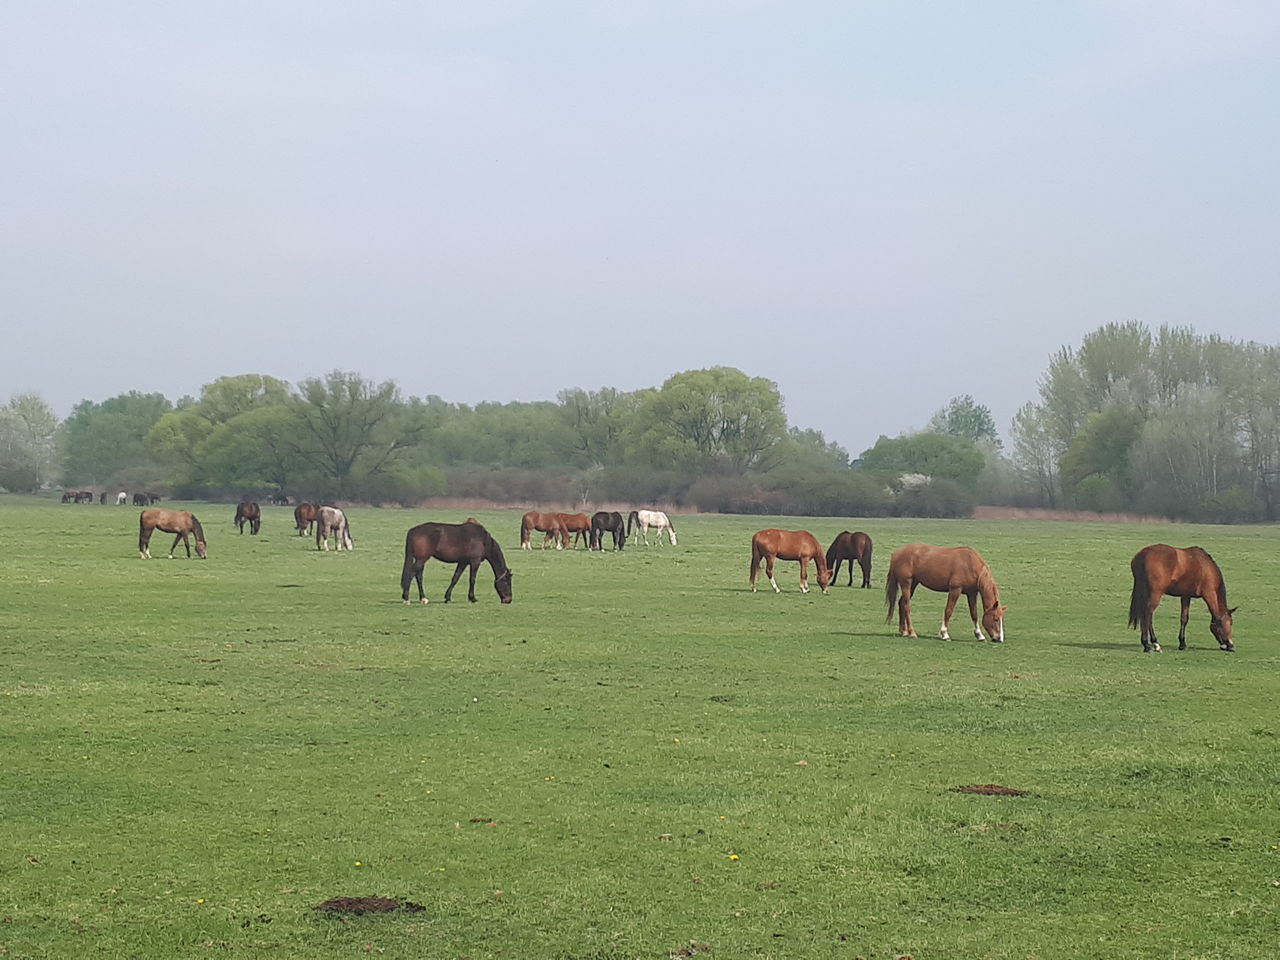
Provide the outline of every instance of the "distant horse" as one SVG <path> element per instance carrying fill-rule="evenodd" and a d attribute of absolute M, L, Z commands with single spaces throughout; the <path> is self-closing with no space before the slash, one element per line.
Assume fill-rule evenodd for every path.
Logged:
<path fill-rule="evenodd" d="M 512 573 L 497 542 L 482 525 L 471 519 L 461 524 L 428 522 L 411 528 L 406 535 L 405 557 L 401 580 L 403 601 L 408 605 L 410 584 L 416 579 L 420 602 L 428 603 L 423 586 L 423 567 L 428 559 L 435 558 L 447 563 L 457 563 L 450 585 L 444 595 L 444 602 L 450 602 L 452 592 L 465 568 L 470 570 L 468 601 L 476 603 L 475 584 L 477 571 L 482 561 L 488 561 L 495 575 L 494 586 L 503 604 L 512 603 Z"/>
<path fill-rule="evenodd" d="M 544 534 L 543 550 L 549 541 L 554 537 L 557 551 L 567 546 L 568 535 L 557 513 L 543 513 L 536 511 L 529 511 L 522 516 L 520 532 L 520 545 L 522 549 L 532 549 L 530 541 L 531 533 L 535 530 Z"/>
<path fill-rule="evenodd" d="M 1130 562 L 1134 581 L 1130 602 L 1129 627 L 1139 628 L 1144 652 L 1160 652 L 1153 624 L 1153 615 L 1164 595 L 1178 596 L 1181 601 L 1179 650 L 1187 649 L 1186 632 L 1192 598 L 1203 598 L 1211 615 L 1210 630 L 1222 650 L 1233 651 L 1233 616 L 1236 608 L 1227 608 L 1225 583 L 1220 568 L 1210 555 L 1200 547 L 1177 548 L 1163 544 L 1154 544 L 1141 549 Z"/>
<path fill-rule="evenodd" d="M 116 496 L 116 505 L 127 505 L 128 501 L 128 494 L 124 491 L 119 491 Z"/>
<path fill-rule="evenodd" d="M 665 512 L 653 510 L 634 510 L 629 513 L 627 523 L 627 536 L 631 537 L 633 522 L 636 526 L 636 533 L 637 543 L 642 537 L 645 545 L 649 545 L 647 534 L 648 529 L 653 526 L 657 531 L 657 544 L 661 546 L 663 529 L 667 532 L 672 546 L 677 546 L 677 538 L 675 528 Z"/>
<path fill-rule="evenodd" d="M 146 495 L 142 493 L 135 493 L 132 497 L 132 504 L 135 506 L 149 506 L 149 501 Z"/>
<path fill-rule="evenodd" d="M 294 515 L 299 537 L 309 533 L 316 519 L 316 514 L 319 508 L 317 504 L 309 502 L 301 502 L 295 508 Z"/>
<path fill-rule="evenodd" d="M 272 494 L 269 499 L 271 504 L 276 505 L 288 505 L 289 499 L 287 495 L 281 494 Z"/>
<path fill-rule="evenodd" d="M 197 556 L 202 559 L 206 558 L 206 543 L 201 525 L 194 515 L 187 511 L 156 508 L 142 510 L 140 517 L 139 549 L 141 558 L 150 560 L 149 544 L 152 534 L 157 529 L 163 532 L 177 534 L 170 549 L 169 558 L 173 558 L 176 547 L 180 540 L 186 548 L 187 558 L 191 556 L 189 536 L 194 536 Z"/>
<path fill-rule="evenodd" d="M 242 501 L 237 505 L 234 522 L 239 529 L 239 533 L 243 535 L 244 525 L 248 521 L 251 534 L 255 535 L 259 533 L 261 521 L 260 507 L 256 502 L 248 501 Z"/>
<path fill-rule="evenodd" d="M 77 503 L 87 503 L 92 504 L 95 499 L 95 494 L 91 491 L 79 491 L 74 494 L 76 504 Z"/>
<path fill-rule="evenodd" d="M 831 580 L 835 583 L 841 563 L 847 561 L 848 566 L 849 586 L 852 586 L 854 561 L 858 562 L 862 569 L 862 588 L 870 588 L 871 582 L 872 540 L 866 533 L 845 531 L 839 534 L 828 549 L 826 555 L 826 562 L 831 571 Z"/>
<path fill-rule="evenodd" d="M 329 535 L 334 536 L 336 550 L 345 549 L 349 551 L 354 549 L 354 545 L 345 513 L 339 508 L 331 506 L 322 506 L 317 509 L 315 520 L 317 549 L 329 550 Z"/>
<path fill-rule="evenodd" d="M 811 560 L 816 564 L 820 589 L 823 594 L 827 594 L 830 580 L 830 571 L 820 545 L 810 532 L 803 530 L 796 531 L 768 528 L 756 532 L 752 538 L 752 556 L 750 570 L 750 585 L 753 593 L 756 589 L 756 583 L 761 561 L 764 560 L 766 574 L 775 592 L 781 592 L 774 577 L 775 559 L 799 561 L 801 591 L 808 594 L 808 567 Z"/>
<path fill-rule="evenodd" d="M 576 548 L 580 539 L 589 549 L 591 530 L 591 518 L 584 513 L 571 514 L 557 513 L 565 532 L 565 547 L 570 548 L 569 538 L 572 534 L 572 546 Z"/>
<path fill-rule="evenodd" d="M 153 505 L 162 499 L 160 495 L 152 492 L 146 492 L 145 495 L 149 505 Z"/>
<path fill-rule="evenodd" d="M 107 495 L 106 491 L 102 491 L 99 496 L 99 501 L 100 505 L 105 505 L 107 499 Z"/>
<path fill-rule="evenodd" d="M 893 552 L 886 581 L 887 622 L 891 622 L 896 602 L 899 619 L 899 634 L 905 637 L 917 637 L 911 620 L 910 601 L 917 586 L 923 585 L 928 589 L 948 593 L 940 639 L 950 640 L 949 620 L 962 594 L 967 597 L 976 639 L 986 640 L 979 623 L 976 604 L 980 595 L 983 605 L 981 622 L 994 642 L 1004 642 L 1003 617 L 1007 608 L 1000 604 L 997 586 L 989 568 L 977 551 L 968 546 L 941 547 L 920 543 L 910 543 Z"/>
<path fill-rule="evenodd" d="M 626 525 L 621 513 L 616 511 L 610 512 L 600 511 L 592 515 L 590 547 L 595 550 L 603 550 L 603 535 L 606 531 L 611 533 L 615 550 L 622 550 L 626 542 Z"/>

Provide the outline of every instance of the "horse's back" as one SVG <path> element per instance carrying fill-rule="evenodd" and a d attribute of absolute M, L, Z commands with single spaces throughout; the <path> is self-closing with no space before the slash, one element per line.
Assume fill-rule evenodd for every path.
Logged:
<path fill-rule="evenodd" d="M 819 556 L 825 559 L 825 555 L 813 534 L 805 530 L 783 530 L 776 528 L 766 528 L 756 532 L 752 539 L 753 551 L 762 554 L 770 554 L 783 560 L 798 560 L 804 558 Z"/>
<path fill-rule="evenodd" d="M 974 548 L 967 546 L 944 547 L 918 542 L 903 545 L 894 551 L 890 559 L 891 575 L 903 580 L 913 579 L 930 589 L 946 590 L 954 586 L 971 586 L 977 583 L 979 576 L 988 569 L 985 561 Z"/>
<path fill-rule="evenodd" d="M 1199 546 L 1180 548 L 1161 543 L 1149 545 L 1138 551 L 1131 562 L 1135 583 L 1144 582 L 1153 594 L 1160 595 L 1199 597 L 1218 590 L 1223 581 L 1221 571 L 1216 562 L 1208 552 Z"/>

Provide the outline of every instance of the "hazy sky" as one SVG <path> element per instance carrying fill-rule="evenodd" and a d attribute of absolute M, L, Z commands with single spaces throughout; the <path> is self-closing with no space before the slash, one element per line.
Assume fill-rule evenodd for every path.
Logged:
<path fill-rule="evenodd" d="M 856 455 L 878 436 L 920 427 L 952 396 L 969 392 L 991 408 L 1001 429 L 1035 390 L 1052 352 L 1111 320 L 1183 325 L 1234 339 L 1278 342 L 1280 5 L 1271 0 L 1084 0 L 1061 2 L 649 0 L 566 2 L 75 2 L 6 0 L 0 7 L 0 116 L 3 120 L 0 280 L 0 396 L 36 389 L 64 416 L 75 402 L 137 389 L 179 397 L 222 375 L 260 371 L 291 381 L 341 368 L 455 402 L 551 399 L 564 387 L 655 387 L 673 372 L 721 364 L 778 382 L 792 425 L 818 428 Z"/>

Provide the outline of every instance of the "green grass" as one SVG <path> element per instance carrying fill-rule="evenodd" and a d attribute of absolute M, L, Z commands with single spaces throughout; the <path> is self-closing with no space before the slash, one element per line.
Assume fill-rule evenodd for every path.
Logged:
<path fill-rule="evenodd" d="M 262 536 L 237 535 L 230 505 L 191 504 L 209 534 L 209 560 L 164 559 L 170 540 L 157 533 L 150 562 L 136 558 L 137 509 L 0 498 L 0 733 L 4 762 L 0 783 L 0 957 L 197 957 L 228 954 L 585 960 L 682 955 L 728 958 L 1274 958 L 1280 939 L 1280 648 L 1274 560 L 1280 537 L 1273 528 L 700 517 L 677 518 L 681 546 L 599 553 L 516 550 L 518 512 L 480 514 L 516 569 L 513 605 L 499 605 L 487 565 L 477 580 L 478 604 L 440 602 L 449 568 L 427 565 L 428 607 L 398 601 L 403 531 L 422 519 L 461 520 L 465 514 L 353 509 L 354 554 L 322 554 L 292 533 L 289 509 L 265 507 Z M 900 639 L 884 621 L 882 574 L 892 547 L 912 539 L 975 545 L 991 564 L 1008 607 L 1006 645 Z M 1166 652 L 1147 656 L 1126 624 L 1130 556 L 1152 541 L 1205 545 L 1222 565 L 1237 612 L 1237 654 L 1219 653 L 1197 600 L 1187 653 L 1176 652 L 1177 603 L 1167 599 L 1156 616 Z M 750 532 L 768 525 L 807 526 L 826 544 L 841 529 L 865 529 L 876 540 L 874 589 L 799 594 L 796 564 L 779 564 L 780 595 L 747 592 Z M 423 904 L 423 913 L 339 919 L 310 909 L 331 896 L 391 895 Z M 916 627 L 935 634 L 945 598 L 917 593 Z M 955 794 L 953 786 L 996 782 L 1030 792 L 1020 799 Z M 971 637 L 962 603 L 951 633 Z"/>

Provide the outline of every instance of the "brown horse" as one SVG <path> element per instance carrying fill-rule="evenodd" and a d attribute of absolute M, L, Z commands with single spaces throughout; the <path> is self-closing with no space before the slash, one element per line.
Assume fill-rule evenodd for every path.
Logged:
<path fill-rule="evenodd" d="M 234 522 L 238 526 L 240 534 L 243 534 L 244 524 L 249 523 L 251 534 L 255 535 L 259 533 L 261 521 L 260 507 L 256 502 L 248 501 L 241 501 L 237 507 Z"/>
<path fill-rule="evenodd" d="M 831 579 L 835 584 L 842 561 L 848 563 L 849 586 L 852 586 L 854 561 L 858 562 L 862 570 L 862 588 L 870 588 L 871 581 L 872 540 L 866 533 L 845 531 L 836 536 L 826 554 L 826 563 L 831 572 Z"/>
<path fill-rule="evenodd" d="M 801 592 L 808 593 L 808 565 L 811 559 L 816 563 L 819 585 L 823 594 L 827 594 L 830 580 L 830 572 L 818 541 L 810 532 L 802 530 L 795 531 L 766 528 L 754 534 L 752 540 L 752 557 L 750 569 L 750 585 L 753 593 L 756 589 L 756 582 L 762 557 L 766 565 L 766 574 L 776 593 L 781 591 L 774 578 L 775 559 L 799 560 Z"/>
<path fill-rule="evenodd" d="M 315 521 L 319 505 L 309 502 L 301 502 L 295 508 L 294 515 L 299 537 L 307 535 Z"/>
<path fill-rule="evenodd" d="M 522 516 L 520 534 L 520 545 L 522 549 L 532 549 L 530 541 L 531 533 L 536 530 L 544 533 L 543 550 L 554 537 L 557 551 L 567 546 L 568 535 L 558 514 L 529 511 Z"/>
<path fill-rule="evenodd" d="M 899 634 L 905 637 L 917 637 L 911 620 L 910 601 L 917 586 L 923 585 L 928 589 L 947 593 L 948 597 L 940 634 L 941 639 L 950 641 L 949 620 L 962 594 L 967 597 L 976 639 L 987 640 L 982 631 L 984 626 L 994 642 L 1004 642 L 1003 616 L 1007 608 L 1000 604 L 997 586 L 988 566 L 976 550 L 968 546 L 939 547 L 921 543 L 910 543 L 893 552 L 886 582 L 887 622 L 891 622 L 896 601 L 899 620 Z M 976 604 L 980 595 L 984 609 L 980 628 Z"/>
<path fill-rule="evenodd" d="M 1233 651 L 1233 616 L 1236 608 L 1227 608 L 1225 583 L 1220 568 L 1210 555 L 1200 547 L 1177 548 L 1164 544 L 1154 544 L 1141 549 L 1130 562 L 1134 581 L 1130 602 L 1129 627 L 1139 628 L 1144 652 L 1160 652 L 1153 624 L 1153 615 L 1164 595 L 1178 596 L 1181 601 L 1179 650 L 1187 649 L 1186 632 L 1192 598 L 1203 598 L 1211 615 L 1210 630 L 1223 651 Z"/>
<path fill-rule="evenodd" d="M 202 559 L 206 558 L 206 543 L 201 525 L 194 515 L 187 511 L 156 508 L 147 508 L 140 513 L 139 549 L 141 558 L 150 560 L 149 544 L 152 534 L 157 529 L 163 532 L 177 534 L 170 549 L 169 558 L 173 558 L 176 547 L 180 540 L 186 548 L 187 558 L 191 557 L 191 549 L 188 537 L 194 535 L 197 555 Z"/>
<path fill-rule="evenodd" d="M 598 511 L 591 518 L 591 535 L 590 548 L 596 550 L 603 550 L 603 534 L 608 531 L 612 536 L 615 550 L 623 550 L 627 539 L 625 521 L 620 512 Z"/>
<path fill-rule="evenodd" d="M 572 546 L 576 548 L 580 539 L 589 549 L 591 530 L 591 518 L 585 513 L 570 514 L 560 513 L 556 514 L 560 520 L 564 530 L 564 545 L 566 549 L 570 547 L 570 538 L 572 534 Z"/>
<path fill-rule="evenodd" d="M 420 602 L 428 604 L 423 585 L 423 567 L 428 559 L 435 558 L 447 563 L 457 563 L 451 582 L 444 595 L 444 602 L 450 602 L 452 592 L 465 568 L 470 568 L 468 600 L 476 603 L 475 584 L 477 571 L 482 561 L 488 561 L 495 575 L 494 586 L 503 604 L 512 603 L 512 573 L 496 540 L 475 520 L 469 519 L 461 524 L 427 522 L 411 528 L 406 537 L 404 566 L 402 572 L 402 600 L 408 605 L 410 584 L 416 579 Z"/>

